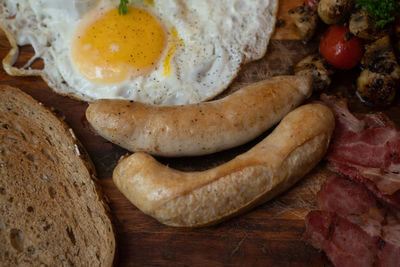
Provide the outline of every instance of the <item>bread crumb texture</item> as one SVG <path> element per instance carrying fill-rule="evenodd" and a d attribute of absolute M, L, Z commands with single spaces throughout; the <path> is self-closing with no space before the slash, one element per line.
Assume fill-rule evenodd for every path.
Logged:
<path fill-rule="evenodd" d="M 67 126 L 49 111 L 32 98 L 18 89 L 6 86 L 0 86 L 0 241 L 0 266 L 112 266 L 115 249 L 115 240 L 112 225 L 107 214 L 107 208 L 103 201 L 94 181 L 95 177 L 94 169 L 87 155 Z"/>

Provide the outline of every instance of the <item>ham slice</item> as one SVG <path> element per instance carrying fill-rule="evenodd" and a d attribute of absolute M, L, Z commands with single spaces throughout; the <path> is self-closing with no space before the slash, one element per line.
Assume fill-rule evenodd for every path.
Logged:
<path fill-rule="evenodd" d="M 382 114 L 372 114 L 354 115 L 348 110 L 346 102 L 335 97 L 323 95 L 322 100 L 331 107 L 335 114 L 336 120 L 336 127 L 332 143 L 327 158 L 334 170 L 351 178 L 360 182 L 365 183 L 368 188 L 382 200 L 386 201 L 400 209 L 400 133 L 389 119 Z"/>

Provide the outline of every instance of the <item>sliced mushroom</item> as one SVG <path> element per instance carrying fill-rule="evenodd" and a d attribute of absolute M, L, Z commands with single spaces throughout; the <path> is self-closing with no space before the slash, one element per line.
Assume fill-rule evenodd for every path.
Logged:
<path fill-rule="evenodd" d="M 349 23 L 349 31 L 359 38 L 371 40 L 380 38 L 386 34 L 387 34 L 387 30 L 377 31 L 374 26 L 375 22 L 368 14 L 367 10 L 357 9 L 351 16 Z"/>
<path fill-rule="evenodd" d="M 374 106 L 386 106 L 391 104 L 394 98 L 396 93 L 397 81 L 393 79 L 389 76 L 369 71 L 370 70 L 365 70 L 361 72 L 361 73 L 357 81 L 357 94 L 361 99 L 362 101 Z"/>
<path fill-rule="evenodd" d="M 308 41 L 312 38 L 316 30 L 318 21 L 318 17 L 316 9 L 313 9 L 303 4 L 303 5 L 297 7 L 293 9 L 289 10 L 289 15 L 293 21 L 296 28 L 302 40 Z"/>
<path fill-rule="evenodd" d="M 339 22 L 349 13 L 352 8 L 354 4 L 352 0 L 320 0 L 318 6 L 318 13 L 322 21 L 326 23 L 327 24 L 335 24 Z"/>
<path fill-rule="evenodd" d="M 363 69 L 357 81 L 357 95 L 364 101 L 375 106 L 384 106 L 388 105 L 393 101 L 400 79 L 400 67 L 396 60 L 392 45 L 391 45 L 389 36 L 386 36 L 368 45 L 367 44 L 365 53 L 361 61 L 361 65 Z"/>
<path fill-rule="evenodd" d="M 331 77 L 334 73 L 334 70 L 327 61 L 318 54 L 310 55 L 303 59 L 295 66 L 294 71 L 296 75 L 309 76 L 312 78 L 313 90 L 319 91 L 325 89 L 330 85 L 331 81 Z"/>

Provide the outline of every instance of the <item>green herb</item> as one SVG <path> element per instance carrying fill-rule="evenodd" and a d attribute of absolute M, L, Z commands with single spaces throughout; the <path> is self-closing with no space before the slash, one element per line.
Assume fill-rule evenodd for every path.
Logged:
<path fill-rule="evenodd" d="M 127 15 L 125 14 L 129 13 L 129 11 L 127 5 L 129 2 L 129 0 L 120 0 L 120 3 L 118 7 L 118 11 L 119 15 Z"/>
<path fill-rule="evenodd" d="M 378 29 L 384 28 L 388 24 L 394 22 L 397 12 L 400 11 L 400 2 L 396 0 L 356 0 L 356 7 L 359 7 L 367 11 L 370 17 L 376 21 L 375 28 Z"/>

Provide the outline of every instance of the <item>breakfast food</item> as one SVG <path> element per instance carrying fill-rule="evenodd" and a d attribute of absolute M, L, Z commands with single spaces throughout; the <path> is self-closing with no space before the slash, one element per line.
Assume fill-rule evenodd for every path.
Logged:
<path fill-rule="evenodd" d="M 311 82 L 307 77 L 297 76 L 280 76 L 249 85 L 219 100 L 197 104 L 178 106 L 155 106 L 137 102 L 131 102 L 127 100 L 99 100 L 90 104 L 86 112 L 87 119 L 97 132 L 105 138 L 133 152 L 141 151 L 156 155 L 172 157 L 183 156 L 195 156 L 209 154 L 243 144 L 253 139 L 281 120 L 286 114 L 300 104 L 311 95 Z"/>
<path fill-rule="evenodd" d="M 380 200 L 400 209 L 400 133 L 393 124 L 385 117 L 381 115 L 371 114 L 359 114 L 353 115 L 348 111 L 346 103 L 338 100 L 332 96 L 324 96 L 323 99 L 333 110 L 337 118 L 337 124 L 333 140 L 330 151 L 327 155 L 331 168 L 349 178 L 364 184 Z"/>
<path fill-rule="evenodd" d="M 362 100 L 374 106 L 386 106 L 392 103 L 394 99 L 400 83 L 400 67 L 397 61 L 392 45 L 390 41 L 390 37 L 387 35 L 370 44 L 365 46 L 365 52 L 361 62 L 362 70 L 357 80 L 357 93 Z"/>
<path fill-rule="evenodd" d="M 295 75 L 298 75 L 310 77 L 312 80 L 312 86 L 314 91 L 321 91 L 327 88 L 331 83 L 331 79 L 335 71 L 329 64 L 325 59 L 318 54 L 312 54 L 299 61 L 294 68 Z"/>
<path fill-rule="evenodd" d="M 318 193 L 318 205 L 320 210 L 316 210 L 309 213 L 306 218 L 306 231 L 304 237 L 306 241 L 316 248 L 324 250 L 326 254 L 335 266 L 399 266 L 400 262 L 400 234 L 399 230 L 400 224 L 400 215 L 399 211 L 393 210 L 381 204 L 365 187 L 360 184 L 350 181 L 343 177 L 333 174 Z"/>
<path fill-rule="evenodd" d="M 315 7 L 311 7 L 305 4 L 296 7 L 290 10 L 289 9 L 289 14 L 299 35 L 302 40 L 309 41 L 314 35 L 317 28 L 318 19 L 317 11 Z"/>
<path fill-rule="evenodd" d="M 326 30 L 323 36 L 320 41 L 319 50 L 321 54 L 330 64 L 336 68 L 344 70 L 348 70 L 354 68 L 360 61 L 363 55 L 363 47 L 361 39 L 351 34 L 350 33 L 348 28 L 344 26 L 337 25 L 333 25 Z"/>
<path fill-rule="evenodd" d="M 313 38 L 318 19 L 315 14 L 317 5 L 318 15 L 325 24 L 334 24 L 326 29 L 320 41 L 319 52 L 329 64 L 331 69 L 346 70 L 355 69 L 360 65 L 361 73 L 357 80 L 357 95 L 362 102 L 368 106 L 381 107 L 389 106 L 394 100 L 400 81 L 398 58 L 399 29 L 398 25 L 400 6 L 399 2 L 395 0 L 380 1 L 368 0 L 305 0 L 301 5 L 289 10 L 289 16 L 298 32 L 299 37 L 303 40 L 308 41 Z M 316 64 L 308 64 L 309 58 L 305 57 L 299 64 L 306 67 L 306 74 L 321 73 Z M 321 79 L 317 76 L 317 80 L 323 81 L 328 79 Z M 308 65 L 314 68 L 307 70 Z"/>
<path fill-rule="evenodd" d="M 94 181 L 94 169 L 87 154 L 82 148 L 71 129 L 35 100 L 18 89 L 6 86 L 0 86 L 0 175 L 0 265 L 5 266 L 111 266 L 114 258 L 115 246 L 114 232 L 108 214 L 108 210 Z"/>
<path fill-rule="evenodd" d="M 1 26 L 6 33 L 13 48 L 3 62 L 5 70 L 12 75 L 41 75 L 48 84 L 58 93 L 86 100 L 110 98 L 127 99 L 154 104 L 174 105 L 200 102 L 214 97 L 228 86 L 237 74 L 243 64 L 260 58 L 264 55 L 275 24 L 278 0 L 251 1 L 237 0 L 204 1 L 186 0 L 149 0 L 131 1 L 126 15 L 117 14 L 118 0 L 89 0 L 53 1 L 6 0 L 1 3 L 0 14 Z M 22 69 L 13 66 L 18 56 L 18 46 L 33 45 L 35 55 Z M 29 69 L 32 62 L 41 57 L 45 63 L 43 69 Z"/>
<path fill-rule="evenodd" d="M 353 0 L 320 0 L 318 4 L 318 14 L 322 21 L 327 24 L 335 24 L 340 22 L 351 10 L 354 5 L 354 4 Z"/>
<path fill-rule="evenodd" d="M 388 34 L 388 30 L 386 29 L 381 29 L 379 30 L 375 28 L 375 25 L 376 21 L 370 16 L 369 15 L 367 10 L 363 9 L 356 9 L 352 14 L 350 19 L 349 22 L 349 29 L 351 33 L 360 38 L 370 40 L 378 39 L 379 38 L 384 36 L 382 35 Z"/>
<path fill-rule="evenodd" d="M 190 227 L 214 224 L 267 201 L 286 190 L 300 179 L 318 163 L 325 153 L 334 127 L 334 118 L 329 108 L 320 104 L 310 104 L 300 107 L 286 115 L 273 132 L 250 150 L 228 162 L 212 169 L 200 172 L 183 172 L 172 169 L 159 163 L 148 154 L 138 152 L 121 160 L 113 172 L 113 180 L 122 193 L 137 207 L 145 213 L 168 225 Z"/>
<path fill-rule="evenodd" d="M 306 216 L 306 230 L 304 240 L 318 249 L 322 249 L 335 266 L 399 266 L 400 260 L 400 181 L 399 177 L 400 133 L 389 119 L 382 114 L 353 114 L 348 111 L 346 102 L 335 97 L 323 95 L 323 99 L 333 110 L 337 122 L 327 157 L 331 169 L 335 171 L 317 194 L 318 210 L 312 211 Z"/>

